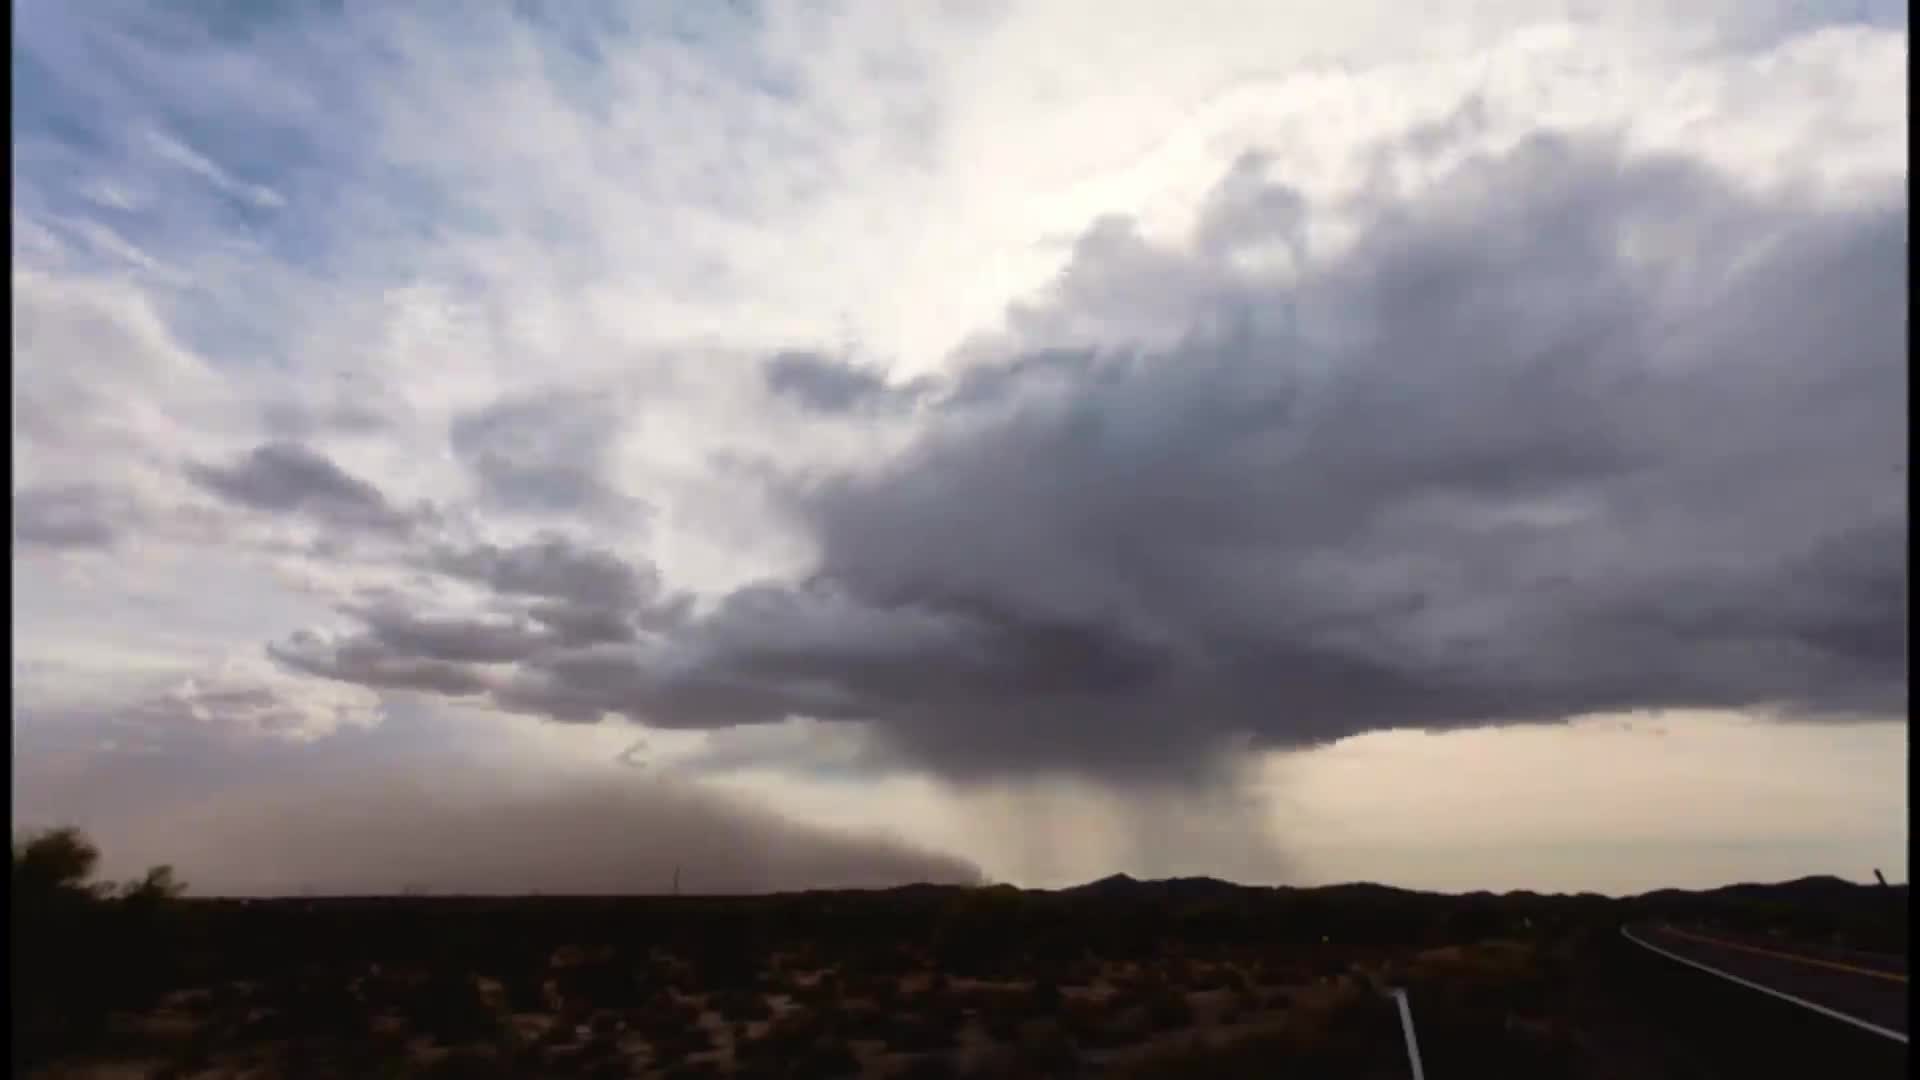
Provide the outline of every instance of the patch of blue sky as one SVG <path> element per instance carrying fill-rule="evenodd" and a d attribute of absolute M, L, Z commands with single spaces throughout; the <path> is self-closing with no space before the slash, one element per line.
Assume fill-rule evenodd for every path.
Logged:
<path fill-rule="evenodd" d="M 279 21 L 265 20 L 258 6 L 236 5 L 253 22 L 242 31 L 218 19 L 219 8 L 176 4 L 28 5 L 14 41 L 15 215 L 60 238 L 69 267 L 86 270 L 267 266 L 317 278 L 351 272 L 356 236 L 345 218 L 371 184 L 404 198 L 408 193 L 369 152 L 370 109 L 352 69 L 340 67 L 341 45 L 314 23 L 310 5 Z M 178 333 L 216 362 L 245 363 L 273 355 L 272 307 L 245 288 L 245 274 L 187 275 L 182 279 L 160 274 L 153 296 Z M 223 85 L 225 93 L 207 93 L 208 83 Z"/>
<path fill-rule="evenodd" d="M 1907 4 L 1900 0 L 1770 0 L 1754 4 L 1731 31 L 1734 35 L 1725 44 L 1758 52 L 1772 48 L 1789 37 L 1828 27 L 1857 27 L 1883 30 L 1907 28 L 1908 22 Z"/>
<path fill-rule="evenodd" d="M 465 179 L 423 163 L 387 160 L 380 147 L 389 95 L 421 79 L 409 47 L 429 41 L 446 77 L 467 80 L 534 50 L 541 77 L 570 109 L 604 121 L 614 108 L 675 108 L 673 95 L 740 94 L 770 102 L 778 115 L 802 89 L 763 49 L 765 22 L 757 5 L 696 2 L 636 5 L 610 2 L 389 8 L 310 3 L 153 2 L 27 3 L 17 17 L 14 45 L 15 214 L 52 233 L 81 267 L 154 271 L 146 262 L 187 269 L 186 280 L 154 280 L 155 297 L 178 333 L 217 363 L 276 363 L 281 332 L 276 304 L 262 301 L 266 284 L 232 268 L 253 264 L 318 285 L 349 281 L 365 289 L 407 282 L 448 238 L 488 234 L 501 226 Z M 634 194 L 736 218 L 754 207 L 753 177 L 721 160 L 699 171 L 697 190 L 656 191 L 643 146 L 626 148 Z M 518 206 L 515 223 L 548 250 L 592 250 L 594 237 L 571 235 L 592 223 Z M 666 100 L 619 103 L 617 62 L 666 63 Z M 784 143 L 796 159 L 817 148 L 783 123 L 757 123 L 733 137 Z M 225 273 L 195 274 L 213 264 Z"/>

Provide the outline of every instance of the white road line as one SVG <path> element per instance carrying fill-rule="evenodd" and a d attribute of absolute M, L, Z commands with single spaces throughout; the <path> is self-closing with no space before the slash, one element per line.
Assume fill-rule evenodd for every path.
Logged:
<path fill-rule="evenodd" d="M 1821 1014 L 1904 1044 L 1910 1043 L 1907 1034 L 1882 1027 L 1850 1015 L 1765 986 L 1731 974 L 1651 944 L 1635 936 L 1623 925 L 1620 929 L 1622 936 L 1635 944 L 1667 958 L 1760 992 L 1798 1005 Z"/>
<path fill-rule="evenodd" d="M 1413 1080 L 1424 1080 L 1424 1075 L 1408 999 L 1406 992 L 1403 988 L 1391 988 L 1386 992 L 1396 1000 L 1402 1027 L 1405 1038 Z"/>

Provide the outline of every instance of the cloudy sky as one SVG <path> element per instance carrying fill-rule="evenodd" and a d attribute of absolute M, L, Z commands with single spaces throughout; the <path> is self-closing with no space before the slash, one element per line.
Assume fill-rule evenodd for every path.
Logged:
<path fill-rule="evenodd" d="M 1119 871 L 1304 884 L 1365 879 L 1418 888 L 1630 891 L 1826 873 L 1906 879 L 1906 18 L 1903 4 L 1751 0 L 1403 4 L 936 0 L 919 3 L 19 3 L 13 45 L 13 808 L 17 824 L 81 823 L 118 873 L 167 860 L 202 892 L 569 891 L 742 889 L 987 879 L 1050 887 Z"/>

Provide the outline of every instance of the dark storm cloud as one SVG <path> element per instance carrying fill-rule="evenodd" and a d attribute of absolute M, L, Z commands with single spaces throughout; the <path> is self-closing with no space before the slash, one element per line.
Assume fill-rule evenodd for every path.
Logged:
<path fill-rule="evenodd" d="M 776 395 L 793 400 L 809 410 L 822 413 L 842 413 L 907 408 L 931 392 L 936 385 L 936 381 L 925 377 L 903 385 L 893 385 L 883 375 L 819 353 L 791 351 L 777 354 L 766 362 L 763 372 L 768 389 Z"/>
<path fill-rule="evenodd" d="M 263 444 L 229 466 L 190 464 L 185 471 L 197 484 L 231 503 L 261 512 L 302 513 L 335 527 L 405 532 L 415 520 L 395 507 L 372 484 L 349 474 L 325 456 L 300 443 L 279 441 Z"/>
<path fill-rule="evenodd" d="M 114 543 L 131 511 L 125 500 L 101 489 L 78 486 L 51 486 L 18 491 L 13 494 L 13 533 L 18 543 L 57 548 L 101 548 Z"/>
<path fill-rule="evenodd" d="M 369 634 L 334 640 L 304 629 L 293 634 L 288 641 L 268 644 L 268 656 L 288 669 L 310 675 L 384 689 L 424 691 L 452 696 L 469 696 L 485 692 L 491 684 L 483 674 L 467 664 L 444 659 L 418 656 Z"/>
<path fill-rule="evenodd" d="M 600 516 L 618 520 L 633 519 L 646 511 L 643 503 L 618 491 L 608 478 L 609 456 L 622 421 L 616 400 L 607 394 L 581 390 L 549 392 L 507 400 L 454 419 L 449 431 L 450 444 L 456 456 L 478 479 L 483 495 L 496 505 L 519 511 Z"/>
<path fill-rule="evenodd" d="M 524 623 L 503 623 L 496 621 L 420 616 L 394 607 L 348 608 L 348 612 L 364 622 L 373 642 L 395 654 L 422 659 L 466 663 L 506 663 L 527 659 L 549 643 L 548 638 Z"/>
<path fill-rule="evenodd" d="M 269 648 L 269 654 L 286 667 L 325 678 L 386 688 L 422 690 L 465 696 L 500 687 L 509 697 L 528 677 L 491 674 L 476 665 L 523 665 L 529 672 L 574 663 L 581 650 L 633 642 L 643 630 L 656 631 L 677 625 L 684 617 L 684 599 L 662 597 L 656 572 L 555 533 L 521 545 L 438 546 L 418 562 L 426 569 L 484 587 L 509 617 L 428 615 L 414 609 L 421 603 L 402 591 L 382 590 L 368 603 L 342 605 L 340 610 L 360 623 L 362 628 L 342 638 L 305 631 Z"/>
<path fill-rule="evenodd" d="M 590 608 L 634 609 L 655 599 L 661 585 L 652 567 L 637 568 L 610 552 L 585 546 L 559 534 L 547 534 L 529 543 L 511 546 L 484 544 L 463 548 L 443 547 L 435 551 L 428 562 L 437 572 L 482 584 L 503 595 L 538 597 Z"/>
<path fill-rule="evenodd" d="M 527 612 L 528 616 L 551 632 L 558 640 L 570 645 L 587 645 L 634 640 L 637 632 L 631 615 L 618 609 L 583 607 L 561 602 L 543 602 L 531 606 Z"/>
<path fill-rule="evenodd" d="M 1067 395 L 1040 398 L 996 424 L 936 432 L 883 472 L 821 484 L 802 497 L 823 553 L 818 575 L 868 605 L 954 611 L 991 607 L 1069 628 L 1082 654 L 1139 649 L 1136 682 L 1097 667 L 1035 665 L 1058 680 L 1046 688 L 999 679 L 993 702 L 881 697 L 890 735 L 940 763 L 989 770 L 1088 758 L 1126 769 L 1241 728 L 1279 745 L 1311 742 L 1374 728 L 1549 719 L 1614 707 L 1779 705 L 1801 711 L 1896 709 L 1904 694 L 1904 368 L 1905 208 L 1821 213 L 1749 202 L 1711 175 L 1676 162 L 1623 163 L 1603 148 L 1539 139 L 1503 159 L 1474 162 L 1421 204 L 1385 208 L 1351 253 L 1288 289 L 1222 270 L 1206 246 L 1174 285 L 1172 255 L 1144 250 L 1113 226 L 1079 257 L 1113 256 L 1067 277 L 1059 310 L 1035 307 L 1028 331 L 1067 347 L 1090 308 L 1135 309 L 1170 289 L 1196 305 L 1187 344 L 1148 359 L 1109 355 Z M 1203 236 L 1253 239 L 1297 230 L 1297 199 L 1261 196 L 1238 174 L 1201 228 Z"/>
<path fill-rule="evenodd" d="M 1240 255 L 1277 249 L 1298 256 L 1314 207 L 1245 160 L 1221 183 L 1189 247 L 1158 248 L 1117 218 L 1096 225 L 1051 293 L 1012 312 L 1006 358 L 953 379 L 917 443 L 878 466 L 790 485 L 784 496 L 820 552 L 807 583 L 755 585 L 637 641 L 544 651 L 516 666 L 494 690 L 500 704 L 576 721 L 620 713 L 663 725 L 711 727 L 800 716 L 867 721 L 888 751 L 961 778 L 1055 769 L 1132 780 L 1196 776 L 1234 745 L 1308 745 L 1374 729 L 1540 721 L 1620 708 L 1761 707 L 1805 715 L 1895 715 L 1904 706 L 1906 209 L 1901 202 L 1844 210 L 1743 193 L 1724 178 L 1677 159 L 1624 159 L 1613 145 L 1539 137 L 1502 156 L 1470 160 L 1420 197 L 1367 204 L 1351 247 L 1278 270 L 1251 270 Z M 593 586 L 532 586 L 573 576 L 562 546 L 542 554 L 467 553 L 441 566 L 504 591 L 576 599 L 612 596 L 624 574 L 609 556 Z M 646 575 L 622 605 L 637 611 L 657 587 Z"/>

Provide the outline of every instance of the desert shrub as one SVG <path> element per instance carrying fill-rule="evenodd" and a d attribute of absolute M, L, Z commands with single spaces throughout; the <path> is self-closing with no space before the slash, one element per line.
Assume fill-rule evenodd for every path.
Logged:
<path fill-rule="evenodd" d="M 555 1076 L 578 1076 L 584 1074 L 588 1067 L 588 1059 L 583 1050 L 572 1046 L 549 1046 L 538 1050 L 537 1066 L 525 1071 L 524 1075 Z"/>
<path fill-rule="evenodd" d="M 714 994 L 711 1005 L 723 1017 L 730 1020 L 770 1020 L 773 1014 L 772 1008 L 763 994 L 756 991 L 731 991 Z"/>
<path fill-rule="evenodd" d="M 1166 989 L 1151 996 L 1146 1004 L 1149 1019 L 1155 1030 L 1167 1030 L 1180 1028 L 1193 1024 L 1193 1011 L 1185 993 L 1171 989 Z"/>
<path fill-rule="evenodd" d="M 506 1001 L 509 1011 L 516 1013 L 544 1013 L 550 1006 L 547 995 L 544 973 L 523 970 L 512 973 L 503 979 Z"/>
<path fill-rule="evenodd" d="M 1136 1041 L 1145 1036 L 1143 1011 L 1138 1009 L 1118 1012 L 1085 1003 L 1072 1009 L 1062 1017 L 1063 1026 L 1080 1046 L 1095 1048 L 1113 1047 Z"/>
<path fill-rule="evenodd" d="M 910 1015 L 901 1019 L 885 1038 L 889 1046 L 898 1050 L 915 1053 L 950 1049 L 957 1044 L 953 1026 L 943 1023 L 939 1019 L 922 1015 Z"/>
<path fill-rule="evenodd" d="M 1047 1076 L 1064 1076 L 1076 1074 L 1080 1067 L 1080 1055 L 1072 1041 L 1059 1031 L 1036 1032 L 1020 1041 L 1017 1066 Z"/>
<path fill-rule="evenodd" d="M 1062 987 L 1086 988 L 1092 986 L 1098 975 L 1097 966 L 1084 960 L 1080 960 L 1064 964 L 1057 971 L 1055 981 Z"/>
<path fill-rule="evenodd" d="M 882 1010 L 891 1010 L 900 1007 L 904 995 L 895 977 L 876 978 L 868 987 L 868 995 Z"/>
<path fill-rule="evenodd" d="M 497 1053 L 485 1048 L 461 1047 L 453 1050 L 423 1070 L 425 1076 L 434 1080 L 505 1080 L 514 1075 L 508 1062 Z"/>
<path fill-rule="evenodd" d="M 880 981 L 868 973 L 848 973 L 840 977 L 839 990 L 842 998 L 874 998 Z"/>
<path fill-rule="evenodd" d="M 823 1041 L 834 1041 L 833 1036 L 818 1014 L 805 1010 L 798 1010 L 789 1013 L 775 1021 L 759 1038 L 751 1039 L 742 1047 L 736 1047 L 736 1056 L 776 1064 L 799 1059 Z"/>
<path fill-rule="evenodd" d="M 1018 1019 L 1005 1015 L 996 1014 L 983 1017 L 982 1024 L 989 1038 L 997 1042 L 1004 1043 L 1012 1042 L 1017 1038 L 1019 1029 Z"/>
<path fill-rule="evenodd" d="M 556 980 L 566 997 L 584 1000 L 594 1006 L 608 1008 L 633 1008 L 646 1001 L 654 988 L 644 973 L 629 965 L 608 960 L 583 965 L 569 971 Z"/>
<path fill-rule="evenodd" d="M 672 1061 L 713 1050 L 714 1042 L 711 1032 L 706 1028 L 696 1025 L 686 1025 L 679 1028 L 649 1032 L 646 1037 L 659 1061 Z"/>
<path fill-rule="evenodd" d="M 657 1036 L 669 1036 L 674 1033 L 698 1025 L 700 1010 L 691 1004 L 676 1000 L 662 992 L 652 996 L 637 1010 L 629 1015 L 630 1024 L 651 1039 Z"/>
<path fill-rule="evenodd" d="M 335 980 L 317 980 L 313 983 L 299 986 L 296 999 L 287 1003 L 285 1013 L 299 1028 L 302 1034 L 322 1039 L 347 1042 L 361 1042 L 369 1032 L 370 1017 L 364 1002 L 343 983 Z"/>
<path fill-rule="evenodd" d="M 697 971 L 699 983 L 705 988 L 717 990 L 751 989 L 763 969 L 764 950 L 747 941 L 719 937 L 705 941 L 697 954 L 690 958 L 690 966 Z"/>
<path fill-rule="evenodd" d="M 890 1015 L 871 1005 L 842 1006 L 837 1016 L 841 1029 L 850 1039 L 885 1039 L 891 1027 Z"/>
<path fill-rule="evenodd" d="M 630 1063 L 617 1055 L 608 1055 L 590 1059 L 583 1071 L 588 1080 L 627 1080 L 633 1073 Z"/>
<path fill-rule="evenodd" d="M 1036 1014 L 1049 1015 L 1057 1012 L 1061 1008 L 1063 996 L 1058 985 L 1050 981 L 1037 981 L 1032 988 L 1029 998 L 1029 1006 Z"/>
<path fill-rule="evenodd" d="M 1021 1022 L 1035 1015 L 1028 995 L 1017 991 L 1005 990 L 980 990 L 972 998 L 981 1021 L 991 1036 L 998 1041 L 1011 1041 L 1016 1035 Z"/>
<path fill-rule="evenodd" d="M 904 1070 L 897 1074 L 900 1080 L 952 1080 L 960 1074 L 951 1059 L 943 1054 L 926 1054 L 912 1060 Z"/>
<path fill-rule="evenodd" d="M 834 988 L 820 985 L 794 985 L 785 990 L 789 997 L 797 1004 L 817 1009 L 831 1008 L 838 1001 L 838 995 Z"/>
<path fill-rule="evenodd" d="M 407 1015 L 417 1028 L 440 1044 L 455 1045 L 490 1040 L 500 1035 L 500 1020 L 482 997 L 471 976 L 437 973 L 415 991 L 407 1005 Z"/>
<path fill-rule="evenodd" d="M 840 1080 L 859 1072 L 859 1062 L 843 1039 L 823 1039 L 810 1044 L 794 1059 L 788 1075 L 796 1080 Z"/>
<path fill-rule="evenodd" d="M 616 1035 L 625 1024 L 618 1015 L 608 1012 L 601 1012 L 594 1015 L 588 1022 L 589 1031 L 597 1035 Z"/>
<path fill-rule="evenodd" d="M 99 849 L 77 828 L 58 828 L 18 837 L 13 844 L 9 896 L 14 1070 L 99 1038 L 111 1010 L 149 1007 L 177 979 L 183 957 L 177 943 L 175 900 L 183 890 L 168 867 L 155 867 L 143 878 L 120 887 L 91 880 L 99 862 Z"/>

